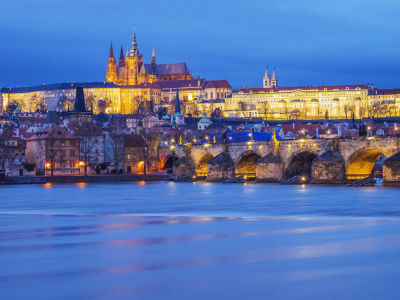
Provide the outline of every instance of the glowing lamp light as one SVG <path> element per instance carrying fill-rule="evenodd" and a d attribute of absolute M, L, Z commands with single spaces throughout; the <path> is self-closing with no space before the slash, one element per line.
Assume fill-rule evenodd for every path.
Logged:
<path fill-rule="evenodd" d="M 167 141 L 165 141 L 164 144 L 167 145 Z"/>
<path fill-rule="evenodd" d="M 175 146 L 171 145 L 173 146 L 170 146 L 170 149 L 173 150 L 175 149 Z"/>
<path fill-rule="evenodd" d="M 244 176 L 245 181 L 247 178 L 247 176 Z"/>
<path fill-rule="evenodd" d="M 195 179 L 196 177 L 194 174 L 192 178 Z"/>
<path fill-rule="evenodd" d="M 205 146 L 204 147 L 206 148 L 210 146 L 211 145 L 207 143 L 203 145 Z"/>
<path fill-rule="evenodd" d="M 51 164 L 50 163 L 46 163 L 45 167 L 46 165 L 46 168 L 50 168 Z"/>
<path fill-rule="evenodd" d="M 398 127 L 395 127 L 395 130 L 398 130 Z"/>
<path fill-rule="evenodd" d="M 171 139 L 172 144 L 174 141 L 174 139 Z"/>
<path fill-rule="evenodd" d="M 144 161 L 139 162 L 139 165 L 143 165 L 144 163 Z"/>
<path fill-rule="evenodd" d="M 301 139 L 301 142 L 304 143 L 306 141 L 303 139 Z"/>
<path fill-rule="evenodd" d="M 369 127 L 367 127 L 368 130 L 372 130 L 371 129 L 370 125 Z"/>
<path fill-rule="evenodd" d="M 304 181 L 306 180 L 306 177 L 302 176 L 304 177 L 301 177 L 301 180 Z"/>
<path fill-rule="evenodd" d="M 79 164 L 79 166 L 84 166 L 86 164 L 82 161 L 80 161 Z"/>

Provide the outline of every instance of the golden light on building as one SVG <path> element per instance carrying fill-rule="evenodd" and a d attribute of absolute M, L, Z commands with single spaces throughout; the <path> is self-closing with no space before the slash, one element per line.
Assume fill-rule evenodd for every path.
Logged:
<path fill-rule="evenodd" d="M 86 164 L 82 161 L 80 161 L 79 164 L 79 166 L 84 166 Z"/>

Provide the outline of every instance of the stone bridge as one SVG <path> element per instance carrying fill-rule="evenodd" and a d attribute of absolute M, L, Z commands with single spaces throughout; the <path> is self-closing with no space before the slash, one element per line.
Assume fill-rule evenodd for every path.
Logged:
<path fill-rule="evenodd" d="M 222 181 L 238 175 L 244 175 L 250 178 L 254 178 L 259 182 L 279 182 L 297 175 L 300 175 L 313 183 L 344 183 L 349 180 L 359 179 L 371 175 L 376 161 L 384 154 L 388 159 L 384 163 L 383 173 L 384 177 L 384 184 L 390 185 L 400 183 L 400 167 L 398 163 L 400 159 L 400 139 L 396 137 L 366 137 L 354 139 L 313 139 L 238 143 L 220 144 L 191 145 L 177 146 L 174 150 L 177 159 L 173 170 L 174 174 L 180 176 L 190 175 L 203 176 L 209 181 Z M 159 147 L 158 156 L 161 167 L 172 167 L 173 150 L 169 147 Z"/>

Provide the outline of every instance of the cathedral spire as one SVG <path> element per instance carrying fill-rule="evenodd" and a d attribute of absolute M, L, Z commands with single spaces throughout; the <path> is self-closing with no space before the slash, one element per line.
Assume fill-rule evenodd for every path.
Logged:
<path fill-rule="evenodd" d="M 112 58 L 114 58 L 113 49 L 112 43 L 111 41 L 110 53 L 109 57 Z"/>
<path fill-rule="evenodd" d="M 275 68 L 274 69 L 273 74 L 271 82 L 271 87 L 277 87 L 278 85 L 278 80 L 276 75 Z"/>
<path fill-rule="evenodd" d="M 130 52 L 130 55 L 133 56 L 139 56 L 139 52 L 137 48 L 137 44 L 136 39 L 135 29 L 134 28 L 134 33 L 133 37 L 132 48 Z"/>
<path fill-rule="evenodd" d="M 265 78 L 271 78 L 269 73 L 268 66 L 265 73 Z"/>
<path fill-rule="evenodd" d="M 119 60 L 119 65 L 117 66 L 121 67 L 125 67 L 126 63 L 125 65 L 125 59 L 124 57 L 122 44 L 121 43 L 121 48 Z"/>
<path fill-rule="evenodd" d="M 155 66 L 156 64 L 155 51 L 154 47 L 154 43 L 153 43 L 152 58 L 152 65 Z"/>
<path fill-rule="evenodd" d="M 272 79 L 277 80 L 275 68 L 274 69 Z"/>

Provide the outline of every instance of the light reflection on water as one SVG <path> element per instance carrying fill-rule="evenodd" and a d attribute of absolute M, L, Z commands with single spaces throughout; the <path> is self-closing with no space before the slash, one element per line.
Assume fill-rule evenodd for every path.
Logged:
<path fill-rule="evenodd" d="M 388 218 L 400 218 L 400 201 L 398 188 L 376 187 L 359 187 L 302 185 L 286 186 L 270 184 L 243 184 L 179 183 L 169 182 L 165 183 L 139 182 L 140 183 L 114 184 L 70 184 L 33 185 L 0 187 L 0 192 L 7 201 L 0 201 L 0 213 L 76 214 L 95 215 L 165 215 L 199 216 L 253 216 L 260 217 L 277 216 L 300 217 L 306 216 L 315 217 L 354 217 L 367 218 L 371 217 Z M 43 186 L 48 188 L 43 194 Z"/>
<path fill-rule="evenodd" d="M 198 183 L 159 183 L 60 185 L 40 185 L 0 187 L 2 198 L 0 206 L 0 288 L 3 299 L 51 299 L 266 299 L 361 299 L 399 299 L 398 280 L 400 273 L 400 226 L 398 189 L 378 187 L 356 188 L 306 185 L 292 186 L 245 184 L 209 184 Z"/>

